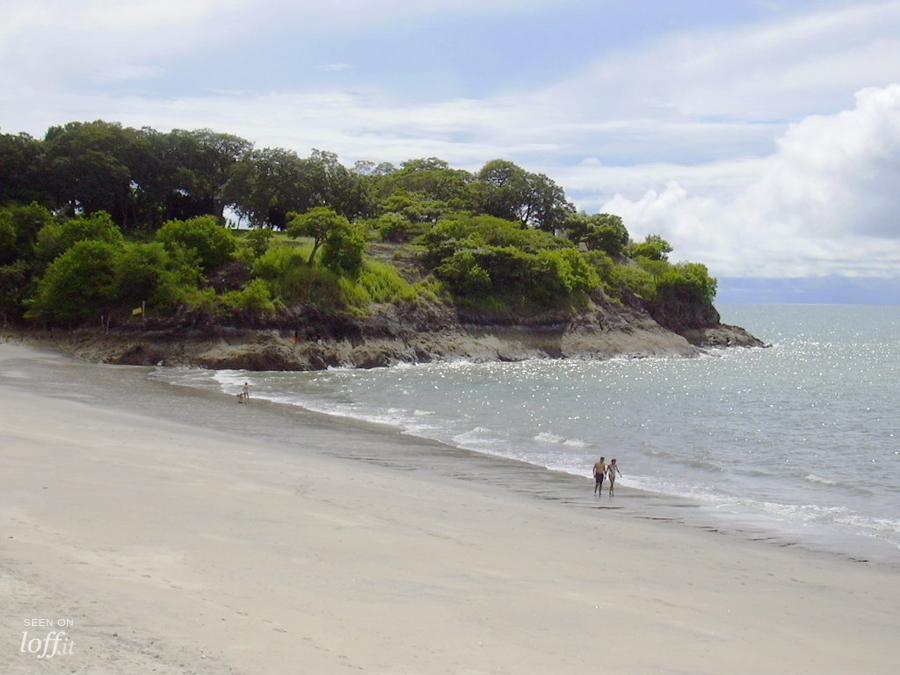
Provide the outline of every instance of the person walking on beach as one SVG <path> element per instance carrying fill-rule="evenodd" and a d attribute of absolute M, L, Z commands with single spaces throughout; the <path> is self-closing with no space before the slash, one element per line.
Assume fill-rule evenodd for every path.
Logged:
<path fill-rule="evenodd" d="M 249 402 L 250 396 L 250 388 L 249 383 L 245 382 L 242 389 L 242 393 L 244 401 L 245 402 Z"/>
<path fill-rule="evenodd" d="M 593 473 L 595 480 L 595 494 L 599 496 L 602 491 L 602 485 L 607 469 L 605 462 L 605 457 L 601 457 L 595 464 L 593 468 Z"/>
<path fill-rule="evenodd" d="M 616 474 L 621 475 L 617 463 L 617 461 L 614 457 L 607 468 L 607 474 L 609 481 L 609 493 L 611 497 L 614 492 L 614 483 L 615 485 Z"/>

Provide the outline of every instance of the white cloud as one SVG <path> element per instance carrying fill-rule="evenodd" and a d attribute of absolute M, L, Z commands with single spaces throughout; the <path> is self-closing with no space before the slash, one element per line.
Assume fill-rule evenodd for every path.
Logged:
<path fill-rule="evenodd" d="M 900 0 L 883 2 L 860 2 L 854 6 L 809 14 L 765 25 L 680 35 L 637 52 L 626 52 L 594 62 L 585 72 L 540 94 L 548 100 L 565 100 L 572 115 L 647 117 L 658 119 L 722 119 L 751 121 L 794 118 L 815 111 L 830 111 L 842 105 L 848 92 L 900 79 Z"/>
<path fill-rule="evenodd" d="M 330 30 L 364 27 L 374 29 L 380 24 L 438 14 L 462 14 L 504 11 L 527 11 L 550 1 L 546 0 L 337 0 L 165 0 L 0 0 L 0 86 L 7 89 L 20 88 L 40 90 L 74 81 L 108 83 L 117 79 L 139 80 L 172 67 L 182 57 L 231 44 L 237 46 L 286 27 L 294 27 L 297 35 L 319 40 Z"/>
<path fill-rule="evenodd" d="M 792 126 L 778 142 L 777 152 L 764 160 L 746 165 L 745 185 L 725 182 L 719 189 L 690 191 L 674 181 L 635 200 L 617 194 L 600 208 L 622 215 L 636 235 L 658 232 L 671 240 L 680 256 L 707 261 L 715 273 L 730 276 L 763 276 L 776 277 L 842 275 L 853 276 L 900 276 L 900 134 L 900 83 L 885 88 L 862 90 L 856 97 L 856 108 L 829 116 L 811 116 Z"/>

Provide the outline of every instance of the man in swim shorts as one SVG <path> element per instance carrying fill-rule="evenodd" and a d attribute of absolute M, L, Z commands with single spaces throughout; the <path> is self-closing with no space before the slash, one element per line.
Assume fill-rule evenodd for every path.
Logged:
<path fill-rule="evenodd" d="M 605 457 L 601 457 L 598 462 L 596 462 L 593 468 L 593 473 L 595 480 L 595 494 L 599 494 L 602 493 L 602 485 L 606 471 Z"/>

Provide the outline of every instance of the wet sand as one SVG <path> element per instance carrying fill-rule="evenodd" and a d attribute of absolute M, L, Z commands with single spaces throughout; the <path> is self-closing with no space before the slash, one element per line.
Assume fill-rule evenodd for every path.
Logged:
<path fill-rule="evenodd" d="M 144 369 L 94 366 L 4 343 L 0 348 L 0 424 L 4 490 L 0 494 L 0 673 L 259 673 L 330 672 L 421 673 L 570 672 L 587 668 L 614 673 L 894 673 L 900 652 L 900 574 L 895 567 L 858 563 L 819 553 L 783 548 L 682 524 L 672 514 L 690 505 L 620 489 L 615 500 L 593 498 L 585 481 L 498 459 L 480 457 L 373 427 L 258 402 L 238 407 L 233 399 L 148 380 Z M 23 625 L 32 618 L 65 619 L 73 653 L 42 660 L 21 651 L 22 634 L 45 636 L 48 628 Z"/>

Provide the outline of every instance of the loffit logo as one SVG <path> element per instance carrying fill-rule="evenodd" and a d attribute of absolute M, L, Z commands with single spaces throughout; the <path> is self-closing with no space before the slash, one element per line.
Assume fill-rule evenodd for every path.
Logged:
<path fill-rule="evenodd" d="M 25 619 L 26 630 L 22 632 L 20 652 L 24 654 L 30 654 L 41 660 L 48 659 L 63 655 L 72 655 L 75 644 L 66 630 L 57 630 L 61 628 L 71 628 L 74 624 L 73 620 L 66 618 L 58 619 Z M 34 630 L 34 628 L 49 628 L 50 630 Z"/>

